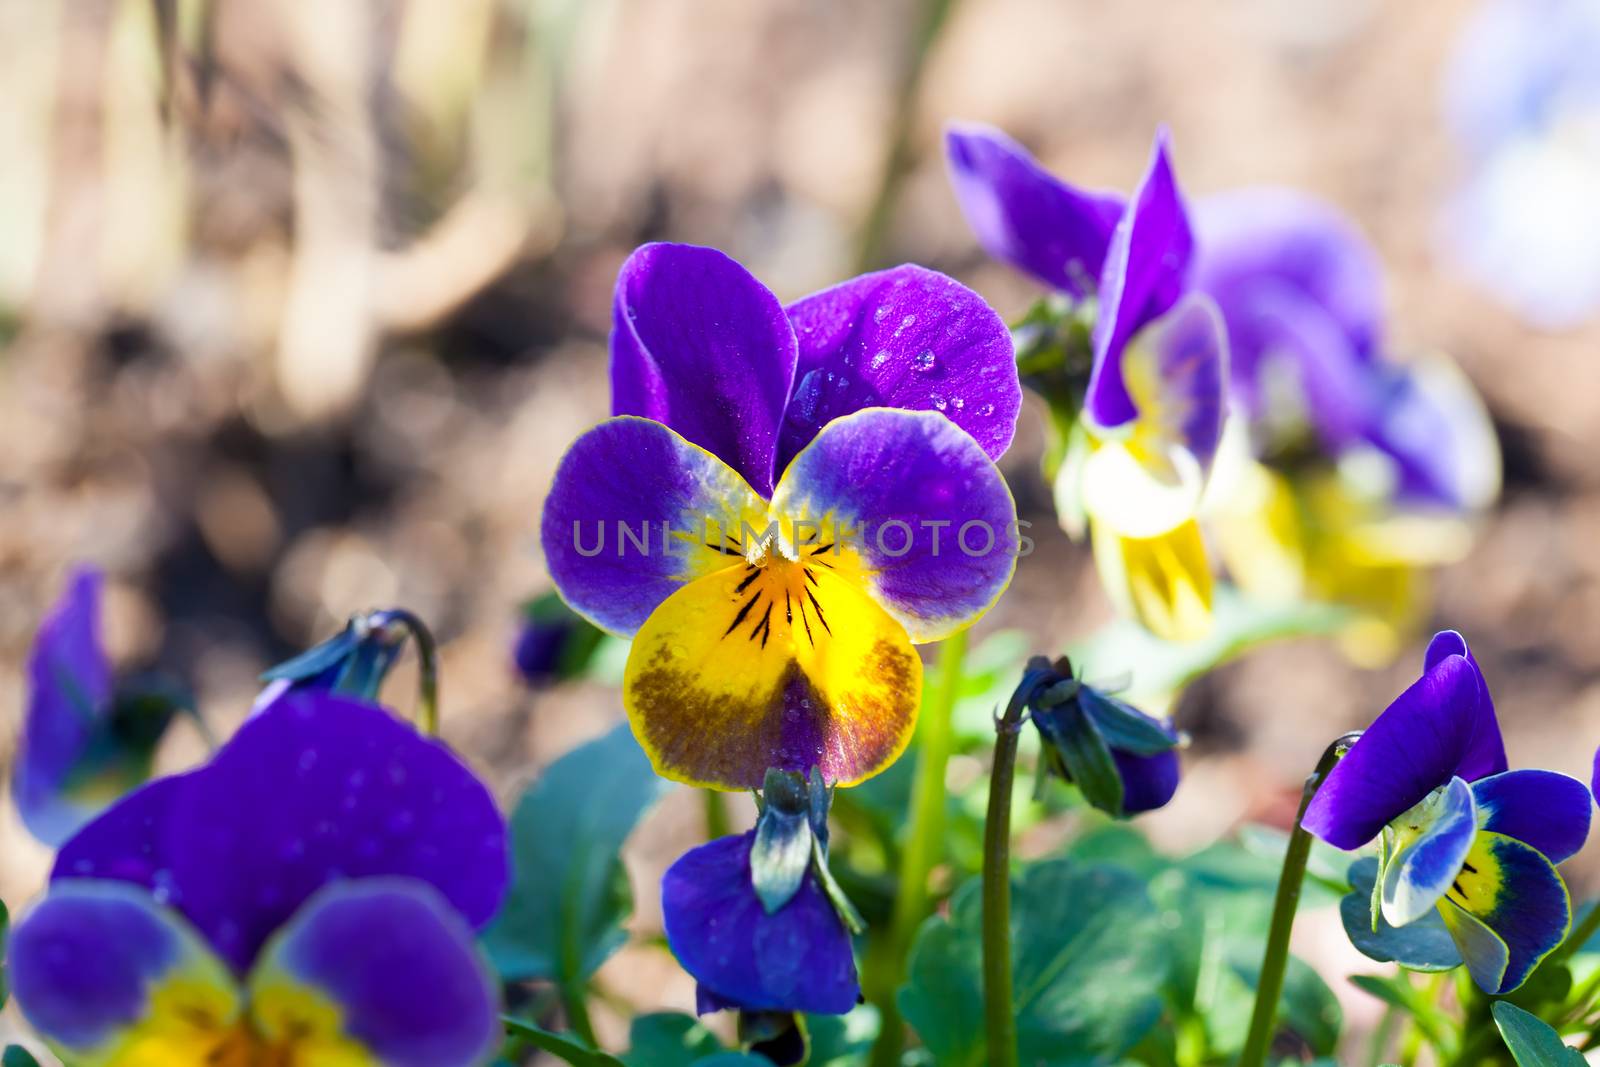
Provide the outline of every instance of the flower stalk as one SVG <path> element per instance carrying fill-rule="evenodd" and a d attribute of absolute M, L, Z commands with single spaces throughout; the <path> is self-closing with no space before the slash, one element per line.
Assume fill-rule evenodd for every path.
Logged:
<path fill-rule="evenodd" d="M 982 924 L 983 990 L 989 1066 L 994 1067 L 1017 1067 L 1017 1038 L 1013 1000 L 1010 940 L 1010 840 L 1011 812 L 1016 758 L 1024 711 L 1036 683 L 1036 675 L 1030 671 L 1014 694 L 1004 714 L 995 720 L 997 734 L 984 834 L 982 881 Z"/>
<path fill-rule="evenodd" d="M 431 632 L 418 616 L 409 611 L 401 609 L 393 613 L 395 620 L 407 629 L 416 643 L 419 667 L 419 686 L 417 710 L 417 723 L 420 730 L 429 736 L 437 736 L 440 724 L 437 644 Z"/>
<path fill-rule="evenodd" d="M 1284 860 L 1276 893 L 1266 949 L 1262 964 L 1250 1026 L 1238 1067 L 1263 1067 L 1274 1031 L 1289 956 L 1289 939 L 1302 890 L 1312 837 L 1302 824 L 1307 808 L 1328 774 L 1359 737 L 1361 732 L 1352 732 L 1338 738 L 1327 747 L 1311 775 L 1307 778 Z"/>

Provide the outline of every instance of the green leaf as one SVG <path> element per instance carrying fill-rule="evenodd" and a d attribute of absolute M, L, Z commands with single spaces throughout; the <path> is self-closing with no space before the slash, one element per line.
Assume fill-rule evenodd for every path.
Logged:
<path fill-rule="evenodd" d="M 753 1053 L 734 1051 L 722 1051 L 694 1061 L 692 1067 L 773 1067 L 772 1062 L 764 1057 Z"/>
<path fill-rule="evenodd" d="M 619 851 L 636 824 L 664 793 L 668 784 L 657 777 L 625 724 L 561 757 L 524 793 L 511 818 L 513 881 L 507 903 L 483 939 L 491 959 L 505 980 L 550 979 L 569 991 L 580 989 L 597 968 L 627 940 L 622 924 L 631 910 L 631 895 Z"/>
<path fill-rule="evenodd" d="M 715 1035 L 698 1018 L 678 1013 L 652 1013 L 635 1017 L 630 1027 L 630 1050 L 621 1057 L 627 1067 L 688 1067 L 703 1058 L 724 1050 Z"/>
<path fill-rule="evenodd" d="M 1378 866 L 1376 858 L 1366 857 L 1354 862 L 1349 869 L 1350 892 L 1340 903 L 1341 919 L 1352 944 L 1366 956 L 1380 962 L 1395 962 L 1410 970 L 1430 972 L 1449 970 L 1461 964 L 1461 958 L 1437 910 L 1431 911 L 1424 917 L 1403 927 L 1395 928 L 1379 915 L 1376 933 L 1372 928 L 1372 893 Z"/>
<path fill-rule="evenodd" d="M 1493 1004 L 1492 1013 L 1506 1045 L 1519 1067 L 1581 1067 L 1585 1062 L 1583 1055 L 1575 1049 L 1565 1045 L 1555 1030 L 1535 1016 L 1507 1002 L 1498 1001 Z"/>
<path fill-rule="evenodd" d="M 33 1055 L 21 1046 L 11 1045 L 6 1048 L 3 1054 L 0 1054 L 0 1067 L 41 1067 Z"/>
<path fill-rule="evenodd" d="M 1219 583 L 1213 598 L 1213 626 L 1206 636 L 1194 642 L 1168 642 L 1154 636 L 1130 620 L 1117 620 L 1066 650 L 1074 663 L 1083 664 L 1090 680 L 1126 674 L 1133 680 L 1128 692 L 1121 695 L 1135 705 L 1153 710 L 1161 707 L 1188 682 L 1261 643 L 1286 637 L 1327 634 L 1336 630 L 1349 618 L 1345 609 L 1319 604 L 1270 605 L 1249 600 L 1233 587 Z"/>
<path fill-rule="evenodd" d="M 1164 929 L 1140 879 L 1113 867 L 1085 867 L 1062 858 L 1026 866 L 1012 887 L 1013 985 L 1021 1061 L 1036 1067 L 1114 1059 L 1133 1047 L 1158 1022 L 1162 1008 L 1159 992 L 1167 974 Z M 972 879 L 956 895 L 949 919 L 934 917 L 922 925 L 909 962 L 909 981 L 899 994 L 900 1009 L 941 1067 L 974 1067 L 985 1059 L 981 981 L 981 885 Z"/>
<path fill-rule="evenodd" d="M 1348 871 L 1350 861 L 1349 854 L 1313 837 L 1307 864 L 1308 887 L 1314 886 L 1339 898 L 1349 892 Z M 1239 844 L 1248 852 L 1268 860 L 1276 868 L 1281 868 L 1290 836 L 1286 831 L 1259 824 L 1248 824 L 1238 831 Z"/>
<path fill-rule="evenodd" d="M 576 1036 L 555 1033 L 544 1029 L 533 1023 L 510 1016 L 503 1016 L 502 1021 L 510 1034 L 524 1039 L 544 1051 L 575 1067 L 625 1067 L 624 1062 L 605 1053 L 591 1049 Z"/>
<path fill-rule="evenodd" d="M 876 1007 L 863 1003 L 844 1016 L 822 1015 L 806 1015 L 805 1022 L 810 1035 L 811 1051 L 807 1067 L 859 1067 L 864 1064 L 881 1029 L 881 1020 Z"/>

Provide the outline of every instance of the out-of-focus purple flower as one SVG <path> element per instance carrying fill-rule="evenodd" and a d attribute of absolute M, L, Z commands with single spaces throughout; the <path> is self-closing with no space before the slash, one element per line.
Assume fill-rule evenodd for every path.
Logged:
<path fill-rule="evenodd" d="M 46 896 L 31 908 L 13 930 L 8 964 L 15 997 L 32 1026 L 69 1065 L 115 1062 L 133 1048 L 140 1063 L 256 1062 L 263 1055 L 420 1067 L 480 1067 L 498 1046 L 498 991 L 472 940 L 497 909 L 509 879 L 506 826 L 486 788 L 447 749 L 371 704 L 314 691 L 289 694 L 250 718 L 207 766 L 183 775 L 156 780 L 113 806 L 63 846 Z"/>
<path fill-rule="evenodd" d="M 519 629 L 513 647 L 513 661 L 519 675 L 526 684 L 536 687 L 576 678 L 585 671 L 604 638 L 604 633 L 566 606 L 558 594 L 551 592 L 528 602 L 522 609 Z"/>
<path fill-rule="evenodd" d="M 1423 676 L 1386 709 L 1326 777 L 1305 813 L 1304 827 L 1334 846 L 1354 850 L 1381 836 L 1377 896 L 1383 917 L 1397 927 L 1413 922 L 1437 908 L 1475 982 L 1490 995 L 1511 992 L 1564 940 L 1571 918 L 1567 891 L 1554 866 L 1579 851 L 1588 835 L 1591 813 L 1589 790 L 1575 778 L 1542 770 L 1509 771 L 1487 684 L 1461 635 L 1447 631 L 1436 635 L 1426 652 Z"/>
<path fill-rule="evenodd" d="M 155 749 L 175 713 L 186 705 L 186 699 L 149 687 L 118 686 L 101 643 L 100 623 L 103 576 L 98 570 L 82 568 L 74 572 L 59 603 L 39 629 L 28 662 L 27 711 L 12 780 L 12 795 L 23 821 L 32 834 L 47 845 L 57 846 L 114 800 L 149 779 Z"/>
<path fill-rule="evenodd" d="M 1356 228 L 1331 206 L 1289 189 L 1255 188 L 1221 194 L 1198 202 L 1194 285 L 1214 297 L 1226 323 L 1230 348 L 1230 382 L 1236 405 L 1255 425 L 1257 440 L 1269 439 L 1284 426 L 1309 425 L 1330 459 L 1361 447 L 1385 457 L 1392 468 L 1391 494 L 1401 503 L 1470 511 L 1486 506 L 1498 488 L 1498 453 L 1487 418 L 1470 386 L 1435 358 L 1401 364 L 1384 358 L 1382 278 L 1375 254 Z"/>
<path fill-rule="evenodd" d="M 1554 329 L 1573 327 L 1589 318 L 1600 301 L 1600 207 L 1592 191 L 1600 181 L 1600 70 L 1593 58 L 1600 53 L 1600 5 L 1590 0 L 1494 0 L 1483 5 L 1463 30 L 1444 80 L 1444 109 L 1467 159 L 1466 181 L 1445 208 L 1439 242 L 1450 261 L 1464 266 L 1484 290 L 1539 326 Z"/>

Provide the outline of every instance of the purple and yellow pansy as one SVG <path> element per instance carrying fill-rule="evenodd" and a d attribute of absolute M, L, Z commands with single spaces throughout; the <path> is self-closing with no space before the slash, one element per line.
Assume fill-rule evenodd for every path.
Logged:
<path fill-rule="evenodd" d="M 374 705 L 323 692 L 289 693 L 250 718 L 207 766 L 150 783 L 113 806 L 62 847 L 46 895 L 26 912 L 12 932 L 8 963 L 14 996 L 31 1024 L 68 1067 L 160 1067 L 206 1063 L 234 1067 L 267 1063 L 312 1067 L 475 1067 L 490 1060 L 499 1042 L 499 992 L 474 943 L 473 931 L 492 918 L 507 887 L 506 826 L 486 788 L 448 750 Z"/>
<path fill-rule="evenodd" d="M 179 704 L 159 692 L 119 692 L 100 636 L 103 575 L 93 568 L 80 568 L 71 575 L 64 595 L 39 630 L 29 656 L 27 702 L 23 732 L 11 782 L 13 799 L 27 830 L 46 845 L 57 846 L 109 804 L 150 777 L 154 750 Z"/>
<path fill-rule="evenodd" d="M 1359 661 L 1386 662 L 1422 618 L 1427 568 L 1459 558 L 1471 540 L 1467 520 L 1490 504 L 1498 491 L 1499 454 L 1491 423 L 1473 388 L 1447 358 L 1435 355 L 1400 363 L 1386 359 L 1382 281 L 1376 255 L 1356 228 L 1333 207 L 1296 191 L 1254 187 L 1203 198 L 1196 205 L 1195 286 L 1213 296 L 1228 329 L 1233 403 L 1248 425 L 1229 437 L 1207 505 L 1207 527 L 1232 579 L 1257 599 L 1285 601 L 1308 597 L 1349 607 L 1353 616 L 1342 637 L 1347 651 Z"/>
<path fill-rule="evenodd" d="M 1189 281 L 1196 240 L 1176 179 L 1166 133 L 1158 134 L 1147 170 L 1131 198 L 1087 192 L 1063 183 L 1044 170 L 1021 146 L 992 128 L 960 126 L 947 133 L 947 154 L 956 195 L 983 248 L 1073 301 L 1075 314 L 1089 322 L 1092 359 L 1072 449 L 1057 478 L 1056 493 L 1063 524 L 1073 533 L 1086 517 L 1103 585 L 1121 608 L 1159 636 L 1186 641 L 1204 634 L 1210 627 L 1212 574 L 1197 518 L 1222 431 L 1226 413 L 1226 339 L 1216 307 Z"/>
<path fill-rule="evenodd" d="M 942 639 L 970 624 L 996 600 L 1010 580 L 1019 544 L 1014 503 L 994 461 L 1010 443 L 1021 398 L 1009 332 L 982 298 L 942 275 L 912 265 L 863 276 L 785 307 L 737 262 L 712 249 L 658 243 L 642 247 L 624 264 L 617 284 L 611 365 L 614 416 L 577 439 L 561 462 L 543 515 L 542 540 L 551 575 L 567 604 L 605 630 L 634 639 L 624 679 L 624 701 L 635 732 L 663 777 L 723 789 L 759 788 L 769 767 L 806 773 L 815 765 L 832 784 L 856 783 L 891 763 L 908 742 L 920 695 L 921 665 L 912 645 Z"/>
<path fill-rule="evenodd" d="M 1354 849 L 1379 839 L 1379 866 L 1373 905 L 1391 925 L 1403 927 L 1437 908 L 1474 981 L 1490 995 L 1511 992 L 1565 939 L 1571 920 L 1570 896 L 1555 866 L 1577 852 L 1587 837 L 1591 814 L 1590 792 L 1578 779 L 1545 770 L 1509 770 L 1488 687 L 1462 636 L 1450 631 L 1439 633 L 1428 646 L 1423 675 L 1384 711 L 1327 776 L 1305 813 L 1303 826 L 1337 848 Z"/>

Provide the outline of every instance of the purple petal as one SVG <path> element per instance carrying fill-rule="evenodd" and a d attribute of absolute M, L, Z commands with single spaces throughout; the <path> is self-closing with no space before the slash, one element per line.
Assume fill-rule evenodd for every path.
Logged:
<path fill-rule="evenodd" d="M 1369 842 L 1384 826 L 1454 777 L 1478 777 L 1473 772 L 1486 766 L 1504 770 L 1503 750 L 1487 693 L 1475 664 L 1460 654 L 1442 657 L 1384 711 L 1329 774 L 1308 808 L 1303 824 L 1306 829 L 1339 848 L 1356 849 Z"/>
<path fill-rule="evenodd" d="M 1570 897 L 1561 877 L 1547 858 L 1523 842 L 1492 832 L 1480 832 L 1456 882 L 1440 909 L 1472 977 L 1485 992 L 1496 995 L 1508 993 L 1522 984 L 1538 964 L 1566 939 L 1571 920 Z"/>
<path fill-rule="evenodd" d="M 1376 255 L 1356 228 L 1331 206 L 1293 190 L 1257 187 L 1201 199 L 1195 210 L 1196 247 L 1192 285 L 1214 297 L 1228 326 L 1234 383 L 1240 393 L 1262 403 L 1260 375 L 1266 358 L 1282 352 L 1295 359 L 1316 419 L 1325 380 L 1346 381 L 1377 357 L 1381 341 L 1383 306 L 1381 275 Z"/>
<path fill-rule="evenodd" d="M 1125 205 L 1122 196 L 1082 191 L 1060 181 L 1046 171 L 1022 146 L 996 129 L 973 125 L 956 125 L 946 131 L 946 153 L 956 197 L 980 244 L 989 254 L 1032 276 L 1046 286 L 1081 298 L 1091 295 L 1100 276 L 1111 236 Z"/>
<path fill-rule="evenodd" d="M 1015 505 L 1002 475 L 974 440 L 935 413 L 867 409 L 830 423 L 789 467 L 772 500 L 772 511 L 787 523 L 809 519 L 819 523 L 817 548 L 804 550 L 844 573 L 858 573 L 861 584 L 919 642 L 940 639 L 970 624 L 1002 594 L 1014 571 L 1018 542 Z"/>
<path fill-rule="evenodd" d="M 1472 786 L 1479 810 L 1482 829 L 1516 839 L 1538 850 L 1552 863 L 1559 864 L 1577 853 L 1586 841 L 1591 819 L 1591 800 L 1588 790 L 1581 781 L 1567 775 L 1545 770 L 1527 769 L 1496 774 L 1476 781 Z"/>
<path fill-rule="evenodd" d="M 1468 732 L 1460 762 L 1455 773 L 1470 782 L 1507 771 L 1508 764 L 1490 693 L 1485 679 L 1463 636 L 1458 631 L 1449 630 L 1436 633 L 1425 650 L 1424 673 L 1432 670 L 1451 656 L 1459 656 L 1466 660 L 1476 678 L 1480 692 L 1480 699 L 1473 707 L 1474 717 L 1466 728 Z"/>
<path fill-rule="evenodd" d="M 560 462 L 542 517 L 542 544 L 550 572 L 565 602 L 602 628 L 630 637 L 664 599 L 691 580 L 741 562 L 742 526 L 748 522 L 757 532 L 765 528 L 766 505 L 732 468 L 658 422 L 629 417 L 609 419 L 577 439 Z"/>
<path fill-rule="evenodd" d="M 1164 807 L 1175 794 L 1180 778 L 1180 765 L 1176 749 L 1149 756 L 1140 756 L 1113 749 L 1111 753 L 1123 783 L 1123 813 L 1128 816 Z"/>
<path fill-rule="evenodd" d="M 944 275 L 917 266 L 909 265 L 861 276 L 800 300 L 787 309 L 799 339 L 797 386 L 787 409 L 777 463 L 780 473 L 828 421 L 868 407 L 938 410 L 974 437 L 992 459 L 999 459 L 1011 442 L 1022 397 L 1010 334 L 1003 321 L 976 293 Z"/>
<path fill-rule="evenodd" d="M 1383 918 L 1395 927 L 1406 926 L 1430 913 L 1453 887 L 1479 831 L 1473 789 L 1457 776 L 1418 813 L 1408 815 L 1397 839 L 1397 851 L 1389 858 L 1382 874 L 1381 906 Z"/>
<path fill-rule="evenodd" d="M 266 947 L 250 979 L 252 1008 L 267 1040 L 286 1036 L 272 1027 L 308 1000 L 337 1008 L 342 1033 L 386 1067 L 474 1067 L 487 1061 L 500 1036 L 498 988 L 474 946 L 472 931 L 430 885 L 407 879 L 381 878 L 331 884 L 312 896 Z"/>
<path fill-rule="evenodd" d="M 613 414 L 642 416 L 663 423 L 733 466 L 762 496 L 770 493 L 775 479 L 774 459 L 782 417 L 794 379 L 797 348 L 793 329 L 776 297 L 738 263 L 716 249 L 659 243 L 640 246 L 621 268 L 615 291 L 611 345 Z"/>
<path fill-rule="evenodd" d="M 111 670 L 100 640 L 100 602 L 103 579 L 97 570 L 83 567 L 74 572 L 60 601 L 38 631 L 28 662 L 28 702 L 24 730 L 12 782 L 13 797 L 23 821 L 33 835 L 46 844 L 56 847 L 91 818 L 104 804 L 90 804 L 68 795 L 74 774 L 111 709 L 112 688 Z"/>
<path fill-rule="evenodd" d="M 1396 495 L 1402 500 L 1462 510 L 1477 510 L 1490 504 L 1499 487 L 1499 449 L 1493 426 L 1480 398 L 1460 371 L 1446 361 L 1426 359 L 1404 365 L 1389 365 L 1377 369 L 1372 376 L 1372 410 L 1364 437 L 1394 462 L 1397 474 Z"/>
<path fill-rule="evenodd" d="M 146 891 L 120 882 L 61 881 L 19 921 L 11 933 L 8 958 L 9 978 L 16 1000 L 34 1030 L 60 1052 L 89 1060 L 111 1048 L 135 1026 L 176 1031 L 211 1022 L 222 1028 L 237 1014 L 239 997 L 231 975 L 179 915 L 158 905 Z M 223 1015 L 209 1019 L 184 1018 L 183 1008 L 197 1009 L 207 995 Z M 179 990 L 188 985 L 189 997 Z"/>
<path fill-rule="evenodd" d="M 731 1002 L 747 1009 L 842 1014 L 853 1009 L 860 993 L 849 934 L 813 876 L 808 874 L 794 898 L 776 913 L 768 916 L 751 883 L 749 859 L 754 831 L 721 838 L 687 852 L 668 869 L 662 883 L 663 921 L 670 948 L 683 966 L 711 995 L 705 1003 L 721 1007 Z"/>
<path fill-rule="evenodd" d="M 506 888 L 509 865 L 505 823 L 487 789 L 447 748 L 377 707 L 324 692 L 289 693 L 249 719 L 208 765 L 187 774 L 157 781 L 123 799 L 66 844 L 59 855 L 52 878 L 90 877 L 120 879 L 149 887 L 188 918 L 238 971 L 244 971 L 265 939 L 320 887 L 340 877 L 407 876 L 431 883 L 476 927 L 493 917 Z"/>
<path fill-rule="evenodd" d="M 1183 293 L 1194 243 L 1186 211 L 1169 158 L 1169 139 L 1164 129 L 1157 136 L 1149 168 L 1113 235 L 1100 283 L 1100 302 L 1093 333 L 1094 363 L 1085 400 L 1085 409 L 1102 427 L 1116 427 L 1132 420 L 1138 413 L 1123 378 L 1121 363 L 1123 348 L 1140 328 L 1172 307 Z"/>
<path fill-rule="evenodd" d="M 1152 323 L 1124 353 L 1125 377 L 1142 416 L 1141 424 L 1156 428 L 1159 441 L 1180 446 L 1197 461 L 1202 478 L 1208 475 L 1220 442 L 1227 413 L 1227 343 L 1221 319 L 1211 301 L 1202 294 L 1190 294 Z"/>

